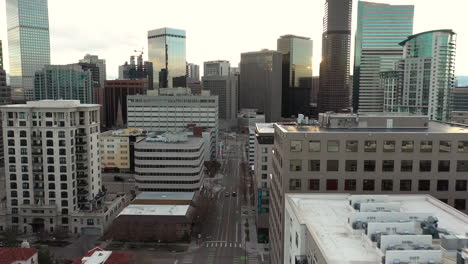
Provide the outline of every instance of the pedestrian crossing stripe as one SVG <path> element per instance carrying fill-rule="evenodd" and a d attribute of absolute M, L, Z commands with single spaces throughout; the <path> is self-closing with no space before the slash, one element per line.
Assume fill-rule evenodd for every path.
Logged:
<path fill-rule="evenodd" d="M 222 243 L 206 243 L 205 242 L 204 247 L 213 248 L 224 248 L 222 247 L 229 248 L 240 248 L 242 247 L 242 243 L 230 242 L 226 242 Z"/>

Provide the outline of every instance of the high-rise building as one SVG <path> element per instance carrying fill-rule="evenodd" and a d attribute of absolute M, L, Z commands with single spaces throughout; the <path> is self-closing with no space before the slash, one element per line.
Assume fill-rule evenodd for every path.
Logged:
<path fill-rule="evenodd" d="M 363 194 L 429 194 L 463 212 L 467 212 L 466 195 L 468 184 L 465 171 L 468 171 L 468 128 L 462 125 L 458 126 L 438 122 L 430 121 L 427 116 L 416 116 L 398 113 L 360 114 L 336 114 L 327 113 L 319 115 L 319 125 L 308 125 L 301 122 L 294 124 L 274 124 L 275 133 L 274 144 L 272 177 L 270 181 L 270 243 L 273 263 L 282 263 L 283 257 L 282 247 L 289 238 L 282 229 L 289 224 L 284 213 L 286 193 L 340 193 Z"/>
<path fill-rule="evenodd" d="M 452 91 L 451 107 L 451 111 L 468 111 L 468 86 L 464 87 L 455 87 Z"/>
<path fill-rule="evenodd" d="M 273 122 L 281 120 L 282 88 L 282 53 L 271 50 L 262 50 L 262 51 L 242 53 L 240 65 L 241 70 L 240 81 L 240 94 L 239 101 L 240 109 L 255 109 L 265 114 L 266 122 Z"/>
<path fill-rule="evenodd" d="M 84 71 L 80 65 L 76 64 L 71 64 L 69 65 L 45 65 L 42 70 L 36 71 L 34 83 L 35 89 L 34 95 L 35 100 L 56 100 L 60 99 L 67 100 L 80 100 L 81 103 L 85 104 L 89 104 L 93 102 L 93 83 L 91 70 Z"/>
<path fill-rule="evenodd" d="M 103 107 L 105 111 L 105 119 L 101 122 L 105 123 L 102 125 L 107 129 L 111 129 L 115 127 L 122 128 L 127 124 L 127 97 L 130 95 L 143 95 L 147 93 L 147 82 L 144 80 L 106 80 L 105 83 L 105 90 L 104 94 L 105 98 Z"/>
<path fill-rule="evenodd" d="M 2 44 L 2 40 L 0 40 L 0 69 L 4 70 L 2 69 L 4 69 L 4 65 L 3 52 Z"/>
<path fill-rule="evenodd" d="M 8 39 L 10 68 L 10 84 L 12 88 L 12 100 L 17 101 L 34 100 L 34 84 L 35 72 L 44 66 L 50 64 L 50 47 L 49 30 L 48 9 L 47 0 L 6 0 L 6 7 Z"/>
<path fill-rule="evenodd" d="M 435 30 L 412 35 L 399 44 L 403 46 L 404 54 L 403 59 L 399 60 L 395 63 L 394 71 L 381 72 L 381 88 L 384 92 L 384 112 L 402 112 L 426 115 L 432 120 L 449 121 L 450 117 L 452 94 L 454 87 L 455 77 L 454 73 L 455 65 L 456 35 L 452 30 Z"/>
<path fill-rule="evenodd" d="M 351 103 L 349 100 L 350 93 L 349 89 L 350 61 L 350 47 L 352 7 L 352 0 L 326 0 L 325 5 L 325 14 L 323 20 L 322 49 L 322 61 L 320 65 L 320 86 L 318 96 L 318 111 L 322 113 L 328 111 L 340 112 L 350 107 Z"/>
<path fill-rule="evenodd" d="M 214 61 L 210 61 L 204 62 L 204 76 L 226 76 L 230 75 L 230 62 L 225 60 L 218 60 Z"/>
<path fill-rule="evenodd" d="M 130 56 L 130 63 L 127 62 L 123 65 L 119 66 L 119 80 L 145 80 L 147 84 L 147 90 L 153 90 L 153 67 L 151 62 L 147 61 L 143 62 L 142 53 L 136 57 L 137 61 L 135 63 L 135 56 Z"/>
<path fill-rule="evenodd" d="M 354 78 L 353 103 L 353 112 L 383 112 L 384 96 L 384 92 L 381 88 L 380 83 L 380 72 L 393 70 L 394 62 L 403 57 L 403 47 L 398 44 L 409 36 L 413 34 L 414 5 L 394 5 L 378 3 L 358 1 L 358 19 L 355 40 Z"/>
<path fill-rule="evenodd" d="M 3 55 L 2 46 L 2 42 L 0 39 L 0 105 L 10 104 L 11 102 L 11 89 L 7 84 L 6 76 L 6 72 L 3 67 Z M 0 167 L 3 167 L 4 161 L 4 160 L 3 137 L 0 136 Z M 3 135 L 2 134 L 2 127 L 0 127 L 0 135 Z M 1 115 L 0 117 L 0 123 L 1 121 Z"/>
<path fill-rule="evenodd" d="M 231 125 L 237 121 L 237 76 L 232 76 L 227 75 L 223 76 L 202 76 L 203 89 L 210 91 L 210 95 L 218 96 L 218 100 L 219 106 L 218 106 L 220 122 L 226 122 L 227 126 Z"/>
<path fill-rule="evenodd" d="M 187 63 L 187 71 L 186 69 L 187 75 L 187 79 L 190 79 L 198 81 L 200 80 L 199 65 L 192 63 Z"/>
<path fill-rule="evenodd" d="M 101 105 L 100 109 L 100 113 L 101 127 L 103 124 L 104 116 L 105 112 L 103 107 L 104 103 L 104 83 L 106 79 L 106 63 L 105 59 L 101 59 L 96 55 L 86 54 L 83 59 L 79 60 L 79 64 L 83 70 L 90 70 L 92 75 L 93 87 L 94 85 L 93 92 L 93 103 Z"/>
<path fill-rule="evenodd" d="M 8 157 L 5 161 L 6 175 L 7 215 L 9 215 L 8 226 L 25 233 L 45 231 L 53 233 L 60 225 L 71 231 L 73 223 L 72 214 L 79 210 L 88 210 L 101 203 L 104 196 L 101 190 L 101 184 L 99 155 L 99 105 L 81 104 L 76 100 L 45 100 L 43 101 L 30 101 L 25 104 L 0 106 L 2 117 L 3 136 Z"/>
<path fill-rule="evenodd" d="M 311 87 L 309 82 L 300 80 L 312 78 L 312 48 L 313 42 L 309 38 L 291 35 L 283 35 L 277 41 L 277 51 L 283 53 L 282 98 L 282 117 L 288 117 L 295 115 L 308 113 L 310 108 L 310 93 Z"/>
<path fill-rule="evenodd" d="M 153 71 L 154 75 L 153 79 L 154 83 L 154 89 L 161 88 L 165 88 L 186 87 L 186 34 L 185 30 L 182 30 L 170 28 L 162 28 L 159 29 L 148 31 L 148 47 L 149 61 L 153 63 Z"/>

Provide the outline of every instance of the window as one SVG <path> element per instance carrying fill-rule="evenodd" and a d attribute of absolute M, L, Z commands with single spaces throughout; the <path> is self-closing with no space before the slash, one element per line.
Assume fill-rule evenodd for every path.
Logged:
<path fill-rule="evenodd" d="M 393 191 L 393 180 L 389 179 L 383 179 L 381 183 L 381 190 L 384 191 Z"/>
<path fill-rule="evenodd" d="M 320 171 L 320 160 L 309 160 L 309 171 Z"/>
<path fill-rule="evenodd" d="M 297 191 L 301 190 L 301 180 L 299 179 L 290 179 L 289 182 L 289 190 L 292 191 Z"/>
<path fill-rule="evenodd" d="M 393 172 L 394 170 L 394 161 L 392 160 L 383 160 L 382 167 L 382 171 L 385 172 Z"/>
<path fill-rule="evenodd" d="M 447 180 L 438 180 L 437 183 L 437 191 L 448 191 L 449 183 L 449 181 Z"/>
<path fill-rule="evenodd" d="M 440 141 L 439 144 L 439 152 L 451 152 L 451 141 Z"/>
<path fill-rule="evenodd" d="M 466 200 L 464 199 L 455 199 L 454 204 L 455 209 L 460 210 L 465 210 L 466 208 Z"/>
<path fill-rule="evenodd" d="M 363 182 L 363 191 L 374 191 L 375 187 L 375 180 L 371 179 L 364 179 Z"/>
<path fill-rule="evenodd" d="M 353 172 L 357 171 L 357 160 L 346 160 L 345 163 L 345 170 L 348 172 Z"/>
<path fill-rule="evenodd" d="M 22 130 L 21 132 L 20 130 L 20 137 L 27 137 L 27 132 Z"/>
<path fill-rule="evenodd" d="M 94 220 L 92 219 L 87 219 L 87 225 L 94 225 Z"/>
<path fill-rule="evenodd" d="M 358 150 L 358 141 L 356 140 L 347 140 L 346 143 L 346 152 L 357 152 Z"/>
<path fill-rule="evenodd" d="M 420 163 L 420 172 L 430 172 L 431 170 L 431 160 L 421 160 Z"/>
<path fill-rule="evenodd" d="M 339 141 L 337 140 L 328 140 L 327 147 L 327 151 L 330 152 L 339 152 Z"/>
<path fill-rule="evenodd" d="M 333 191 L 338 190 L 338 180 L 336 179 L 327 179 L 326 186 L 327 191 Z"/>
<path fill-rule="evenodd" d="M 432 152 L 432 141 L 421 141 L 420 144 L 420 152 Z"/>
<path fill-rule="evenodd" d="M 302 160 L 290 160 L 290 171 L 301 171 L 302 169 Z"/>
<path fill-rule="evenodd" d="M 309 151 L 312 152 L 320 152 L 321 150 L 321 145 L 320 141 L 311 140 L 313 141 L 309 141 Z"/>
<path fill-rule="evenodd" d="M 261 177 L 261 179 L 267 179 L 267 174 L 262 174 Z M 65 174 L 65 176 L 66 176 L 66 175 Z M 65 180 L 66 180 L 66 179 L 65 178 Z"/>
<path fill-rule="evenodd" d="M 364 151 L 367 152 L 376 152 L 377 144 L 378 143 L 374 140 L 366 140 L 364 144 Z"/>
<path fill-rule="evenodd" d="M 345 188 L 344 186 L 345 191 L 356 191 L 356 180 L 354 179 L 346 179 L 345 182 Z"/>
<path fill-rule="evenodd" d="M 406 179 L 404 180 L 400 180 L 400 191 L 411 191 L 412 189 L 412 180 Z"/>
<path fill-rule="evenodd" d="M 367 172 L 374 172 L 375 170 L 375 160 L 364 160 L 364 171 Z"/>
<path fill-rule="evenodd" d="M 383 152 L 394 152 L 395 150 L 395 141 L 391 140 L 387 140 L 383 142 Z"/>
<path fill-rule="evenodd" d="M 268 156 L 262 156 L 261 159 L 262 162 L 267 162 L 268 160 Z"/>
<path fill-rule="evenodd" d="M 338 171 L 339 169 L 339 161 L 337 160 L 327 160 L 327 171 Z"/>
<path fill-rule="evenodd" d="M 407 140 L 403 140 L 402 143 L 401 151 L 404 152 L 413 152 L 414 148 L 414 141 Z"/>
<path fill-rule="evenodd" d="M 458 160 L 457 163 L 457 172 L 468 172 L 468 160 Z"/>
<path fill-rule="evenodd" d="M 268 148 L 263 148 L 261 149 L 262 153 L 266 154 L 264 153 L 268 153 Z M 114 153 L 113 150 L 112 153 Z M 109 153 L 109 152 L 108 151 L 108 153 Z"/>
<path fill-rule="evenodd" d="M 309 182 L 309 190 L 318 191 L 320 190 L 320 180 L 318 179 L 310 179 Z"/>
<path fill-rule="evenodd" d="M 293 152 L 301 152 L 302 150 L 302 141 L 292 140 L 291 139 L 290 151 Z"/>
<path fill-rule="evenodd" d="M 464 153 L 468 152 L 468 141 L 459 141 L 458 144 L 458 152 L 464 152 Z"/>
<path fill-rule="evenodd" d="M 401 160 L 401 172 L 412 172 L 413 170 L 413 161 L 411 160 Z"/>
<path fill-rule="evenodd" d="M 458 191 L 466 191 L 467 189 L 467 180 L 456 180 L 455 186 L 455 190 Z"/>
<path fill-rule="evenodd" d="M 439 160 L 438 163 L 438 171 L 441 172 L 449 172 L 450 170 L 450 160 Z"/>
<path fill-rule="evenodd" d="M 46 133 L 46 137 L 49 138 L 53 138 L 53 132 L 51 131 L 47 131 Z"/>

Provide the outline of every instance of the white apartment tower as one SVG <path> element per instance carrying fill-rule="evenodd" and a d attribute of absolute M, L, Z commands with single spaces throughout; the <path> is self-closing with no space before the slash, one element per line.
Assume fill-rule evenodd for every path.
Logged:
<path fill-rule="evenodd" d="M 30 101 L 25 104 L 9 105 L 1 106 L 4 145 L 6 152 L 5 168 L 6 174 L 7 218 L 7 224 L 17 230 L 25 233 L 45 231 L 52 232 L 60 226 L 70 231 L 71 220 L 69 215 L 80 210 L 90 210 L 104 197 L 101 188 L 99 150 L 99 105 L 93 104 L 81 104 L 76 100 L 44 100 L 40 101 Z"/>

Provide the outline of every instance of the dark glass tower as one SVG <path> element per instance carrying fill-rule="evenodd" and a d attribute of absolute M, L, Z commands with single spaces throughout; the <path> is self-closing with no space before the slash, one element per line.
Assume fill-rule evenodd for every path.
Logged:
<path fill-rule="evenodd" d="M 308 115 L 310 111 L 310 98 L 311 84 L 309 80 L 312 78 L 312 40 L 309 38 L 291 35 L 283 35 L 277 41 L 277 51 L 283 54 L 283 70 L 282 105 L 282 116 L 285 117 L 297 116 L 299 113 Z"/>
<path fill-rule="evenodd" d="M 350 48 L 351 28 L 352 0 L 326 0 L 325 5 L 325 15 L 323 19 L 322 52 L 322 61 L 320 67 L 320 85 L 318 97 L 318 108 L 319 112 L 333 111 L 340 112 L 350 107 L 350 85 L 349 81 L 350 63 Z"/>
<path fill-rule="evenodd" d="M 154 75 L 153 80 L 154 83 L 153 88 L 163 88 L 186 87 L 186 34 L 185 30 L 174 29 L 170 28 L 162 28 L 160 29 L 152 30 L 148 32 L 148 48 L 149 60 L 153 65 L 153 71 Z"/>

